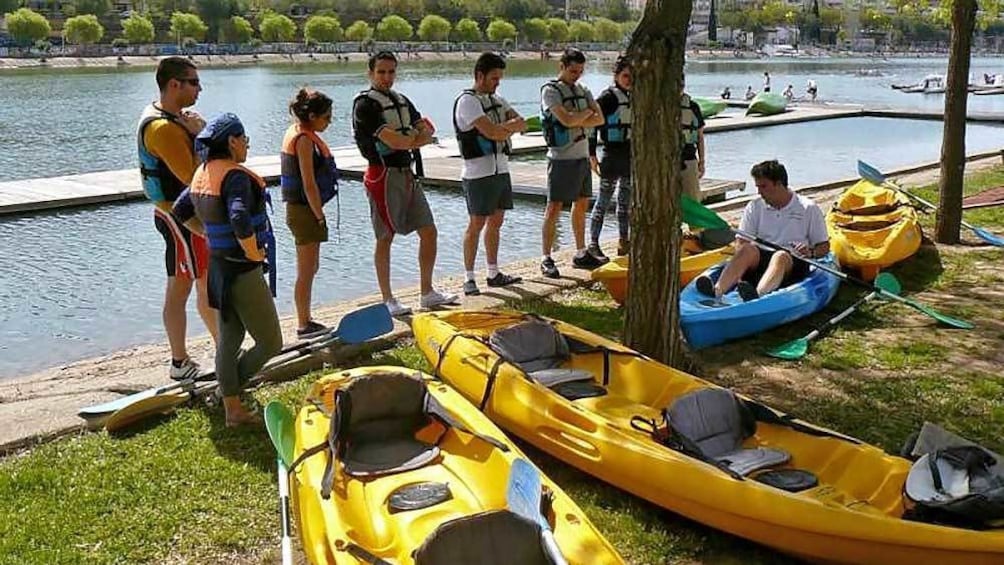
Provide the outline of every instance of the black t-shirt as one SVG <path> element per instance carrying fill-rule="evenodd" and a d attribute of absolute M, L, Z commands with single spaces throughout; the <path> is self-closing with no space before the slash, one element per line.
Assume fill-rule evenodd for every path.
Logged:
<path fill-rule="evenodd" d="M 600 108 L 604 118 L 617 112 L 619 105 L 619 101 L 616 95 L 610 90 L 604 90 L 596 100 L 597 103 Z M 604 158 L 630 158 L 630 151 L 631 143 L 629 141 L 617 143 L 604 143 Z M 592 128 L 589 136 L 590 152 L 591 156 L 596 155 L 598 128 Z"/>
<path fill-rule="evenodd" d="M 412 161 L 412 151 L 394 151 L 381 157 L 376 147 L 377 137 L 378 132 L 386 125 L 381 104 L 368 96 L 359 96 L 355 101 L 352 114 L 354 135 L 355 141 L 362 155 L 373 165 L 385 165 L 391 167 L 409 167 Z M 404 97 L 411 116 L 411 125 L 415 124 L 422 117 L 410 100 Z"/>
<path fill-rule="evenodd" d="M 697 159 L 697 144 L 684 144 L 682 150 L 682 159 L 685 161 Z M 703 128 L 705 125 L 705 121 L 703 117 L 699 106 L 695 101 L 691 100 L 690 105 L 691 110 L 697 118 L 698 124 L 698 128 Z"/>

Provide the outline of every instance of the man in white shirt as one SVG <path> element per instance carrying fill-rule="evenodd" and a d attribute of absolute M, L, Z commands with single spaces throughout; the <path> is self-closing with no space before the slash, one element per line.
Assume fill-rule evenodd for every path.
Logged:
<path fill-rule="evenodd" d="M 810 258 L 820 258 L 829 253 L 828 235 L 823 215 L 819 207 L 811 199 L 794 193 L 788 187 L 788 177 L 785 167 L 774 159 L 756 164 L 751 171 L 760 196 L 745 207 L 739 230 L 786 248 L 787 251 L 769 251 L 739 237 L 736 252 L 716 282 L 707 276 L 701 276 L 695 281 L 698 291 L 709 296 L 720 297 L 738 284 L 738 291 L 744 301 L 748 301 L 804 279 L 808 275 L 809 265 L 804 261 L 794 259 L 791 253 Z"/>
<path fill-rule="evenodd" d="M 462 91 L 455 101 L 453 115 L 454 126 L 463 159 L 462 179 L 469 215 L 469 222 L 464 238 L 464 258 L 466 278 L 463 288 L 466 295 L 479 295 L 480 291 L 475 280 L 474 268 L 480 235 L 483 229 L 487 264 L 486 284 L 490 287 L 501 287 L 521 282 L 521 278 L 501 273 L 498 269 L 498 252 L 501 228 L 506 210 L 513 208 L 512 189 L 508 166 L 511 135 L 526 131 L 526 122 L 503 98 L 495 94 L 507 65 L 500 55 L 485 52 L 477 59 L 474 71 L 475 82 L 473 88 Z"/>

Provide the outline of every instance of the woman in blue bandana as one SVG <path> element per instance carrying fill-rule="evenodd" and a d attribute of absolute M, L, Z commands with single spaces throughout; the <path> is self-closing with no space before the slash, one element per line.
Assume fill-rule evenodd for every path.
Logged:
<path fill-rule="evenodd" d="M 218 310 L 220 331 L 215 361 L 228 427 L 261 422 L 261 418 L 241 405 L 240 396 L 243 387 L 282 346 L 282 338 L 274 302 L 275 282 L 274 238 L 266 207 L 268 199 L 264 180 L 240 164 L 246 160 L 249 141 L 242 124 L 235 114 L 223 114 L 213 119 L 196 137 L 195 146 L 203 162 L 196 170 L 190 187 L 183 192 L 174 205 L 174 214 L 187 225 L 194 216 L 201 220 L 209 243 L 210 259 L 208 287 L 210 304 Z M 240 350 L 246 333 L 250 333 L 256 344 L 248 350 Z M 270 274 L 271 290 L 264 277 L 265 271 Z"/>

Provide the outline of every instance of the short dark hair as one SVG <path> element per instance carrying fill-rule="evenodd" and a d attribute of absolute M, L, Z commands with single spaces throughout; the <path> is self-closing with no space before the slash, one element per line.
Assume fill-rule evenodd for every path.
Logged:
<path fill-rule="evenodd" d="M 480 72 L 483 76 L 495 69 L 506 69 L 506 64 L 505 60 L 501 55 L 490 52 L 484 52 L 477 59 L 474 69 L 475 78 Z"/>
<path fill-rule="evenodd" d="M 375 53 L 368 58 L 368 69 L 372 71 L 374 70 L 378 61 L 382 60 L 386 60 L 394 62 L 395 66 L 398 64 L 398 60 L 395 54 L 390 51 L 383 50 Z"/>
<path fill-rule="evenodd" d="M 570 47 L 564 50 L 560 59 L 561 66 L 567 66 L 571 64 L 586 64 L 586 58 L 584 54 L 581 50 Z"/>
<path fill-rule="evenodd" d="M 627 55 L 620 55 L 616 60 L 613 67 L 613 74 L 617 75 L 624 71 L 625 69 L 629 70 L 633 70 L 633 66 L 630 59 Z"/>
<path fill-rule="evenodd" d="M 170 80 L 184 79 L 189 70 L 196 70 L 197 68 L 194 62 L 186 58 L 178 56 L 172 56 L 162 59 L 158 64 L 156 74 L 156 82 L 161 92 L 165 91 Z"/>
<path fill-rule="evenodd" d="M 768 160 L 759 163 L 753 166 L 750 174 L 756 179 L 766 179 L 776 183 L 780 183 L 786 187 L 788 186 L 788 175 L 785 167 L 776 160 Z"/>
<path fill-rule="evenodd" d="M 325 115 L 332 107 L 332 100 L 324 93 L 304 87 L 299 90 L 296 96 L 289 104 L 289 112 L 302 122 L 306 122 L 310 120 L 310 114 L 317 116 Z"/>

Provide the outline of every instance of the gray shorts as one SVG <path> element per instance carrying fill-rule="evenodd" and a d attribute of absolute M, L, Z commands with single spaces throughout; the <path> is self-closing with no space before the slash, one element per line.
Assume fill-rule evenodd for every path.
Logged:
<path fill-rule="evenodd" d="M 561 202 L 567 205 L 580 198 L 589 198 L 593 195 L 590 164 L 588 158 L 569 160 L 548 160 L 547 179 L 547 202 Z"/>
<path fill-rule="evenodd" d="M 466 199 L 468 212 L 471 216 L 489 216 L 500 210 L 513 210 L 513 198 L 511 181 L 509 173 L 503 173 L 476 179 L 463 179 L 462 184 Z"/>
<path fill-rule="evenodd" d="M 374 233 L 379 240 L 395 234 L 405 235 L 423 227 L 434 225 L 434 218 L 421 186 L 416 180 L 411 170 L 407 168 L 385 167 L 377 165 L 369 165 L 364 176 L 364 183 L 370 203 L 371 217 Z"/>

